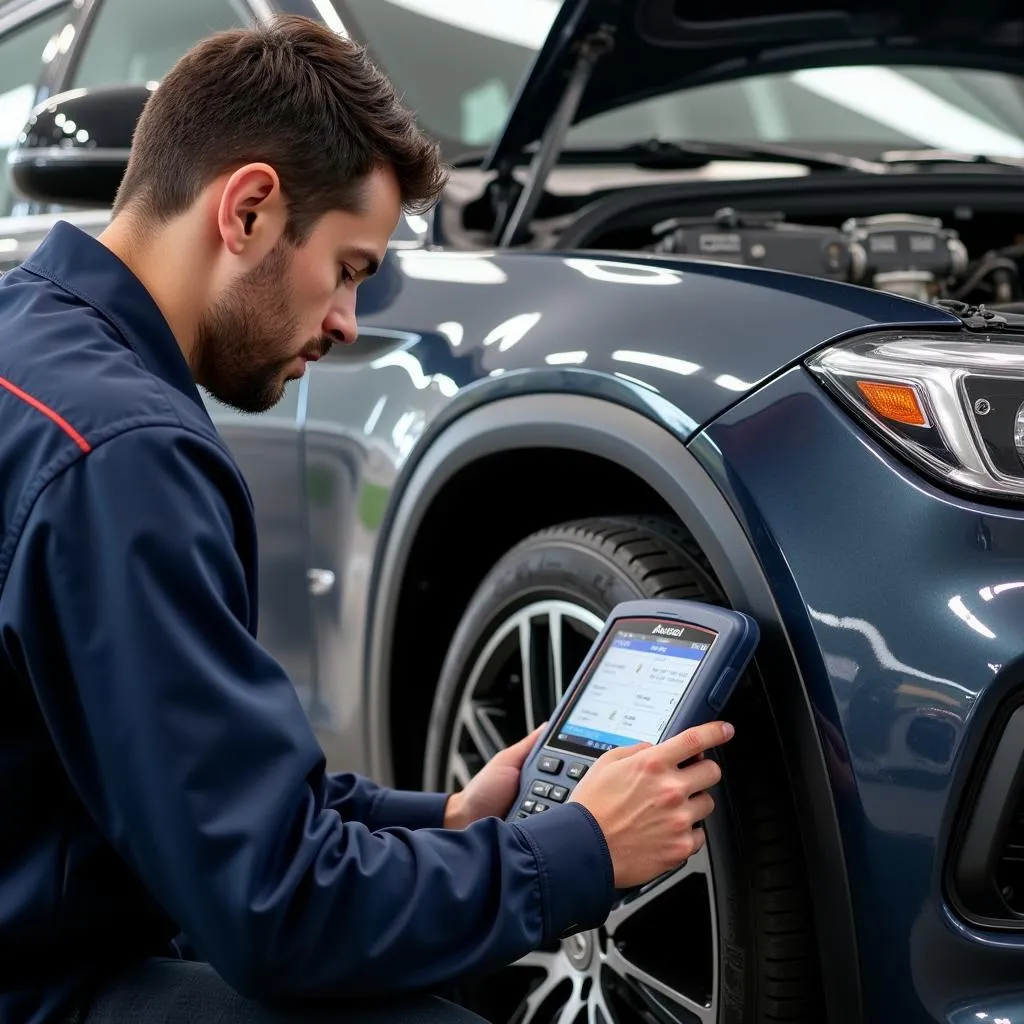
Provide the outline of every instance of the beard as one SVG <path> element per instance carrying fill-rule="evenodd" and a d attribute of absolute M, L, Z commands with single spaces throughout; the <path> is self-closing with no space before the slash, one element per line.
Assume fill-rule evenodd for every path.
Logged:
<path fill-rule="evenodd" d="M 202 317 L 197 329 L 192 361 L 195 380 L 219 401 L 242 412 L 259 413 L 269 410 L 282 399 L 288 379 L 285 370 L 299 352 L 282 353 L 282 349 L 298 332 L 298 320 L 287 300 L 285 289 L 291 262 L 290 247 L 283 239 L 260 263 L 250 271 Z M 328 338 L 313 338 L 303 348 L 322 356 L 330 346 Z"/>

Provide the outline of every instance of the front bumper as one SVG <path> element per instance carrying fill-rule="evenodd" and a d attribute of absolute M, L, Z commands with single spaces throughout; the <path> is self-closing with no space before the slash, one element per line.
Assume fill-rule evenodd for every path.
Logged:
<path fill-rule="evenodd" d="M 959 914 L 947 888 L 947 856 L 963 799 L 992 723 L 1016 693 L 1024 703 L 1024 508 L 998 507 L 941 491 L 890 455 L 849 418 L 802 368 L 796 368 L 741 402 L 690 444 L 739 514 L 768 576 L 800 664 L 828 759 L 852 891 L 866 1022 L 945 1022 L 974 999 L 1020 990 L 1024 972 L 1024 931 L 975 927 Z"/>

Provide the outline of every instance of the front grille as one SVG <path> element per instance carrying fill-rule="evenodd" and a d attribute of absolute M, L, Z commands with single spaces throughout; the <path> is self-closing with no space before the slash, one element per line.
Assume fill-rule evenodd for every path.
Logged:
<path fill-rule="evenodd" d="M 965 919 L 979 926 L 1003 929 L 1024 930 L 1024 706 L 1019 695 L 1016 702 L 997 717 L 990 737 L 983 749 L 974 778 L 966 789 L 960 817 L 961 821 L 951 852 L 947 886 L 953 904 Z"/>
<path fill-rule="evenodd" d="M 1020 793 L 1015 801 L 1012 813 L 1003 834 L 1002 841 L 998 844 L 995 871 L 996 886 L 1002 899 L 1012 913 L 1024 915 L 1024 793 Z"/>

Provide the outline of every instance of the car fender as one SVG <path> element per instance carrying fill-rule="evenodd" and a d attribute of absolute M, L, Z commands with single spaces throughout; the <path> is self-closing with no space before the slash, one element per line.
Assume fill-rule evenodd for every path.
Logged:
<path fill-rule="evenodd" d="M 397 247 L 389 252 L 378 273 L 360 287 L 357 310 L 361 336 L 357 345 L 336 347 L 330 359 L 359 368 L 369 363 L 367 388 L 374 389 L 377 370 L 402 362 L 423 388 L 431 381 L 446 399 L 510 376 L 532 373 L 586 372 L 643 389 L 649 405 L 659 400 L 686 413 L 681 431 L 690 437 L 747 395 L 822 346 L 865 330 L 919 328 L 955 331 L 961 322 L 945 310 L 889 293 L 772 270 L 649 255 L 535 252 L 453 252 Z"/>
<path fill-rule="evenodd" d="M 372 683 L 390 678 L 390 654 L 399 590 L 417 531 L 433 501 L 455 474 L 479 459 L 511 449 L 540 446 L 588 453 L 629 468 L 666 502 L 699 543 L 733 607 L 757 617 L 763 631 L 758 661 L 780 666 L 768 695 L 792 776 L 802 781 L 796 789 L 797 808 L 811 875 L 826 991 L 833 1021 L 859 1020 L 860 990 L 856 941 L 843 847 L 821 739 L 791 643 L 770 586 L 741 522 L 702 466 L 672 430 L 634 408 L 592 396 L 561 393 L 505 394 L 450 418 L 419 445 L 398 481 L 383 526 L 370 588 L 370 623 L 364 684 L 367 735 L 375 738 L 370 758 L 375 778 L 391 780 L 391 753 L 386 726 L 390 713 L 388 687 Z"/>

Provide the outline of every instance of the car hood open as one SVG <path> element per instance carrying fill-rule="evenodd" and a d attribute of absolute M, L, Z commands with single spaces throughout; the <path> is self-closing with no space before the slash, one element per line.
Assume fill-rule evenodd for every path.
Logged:
<path fill-rule="evenodd" d="M 642 99 L 688 87 L 754 75 L 825 66 L 865 64 L 923 64 L 1024 72 L 1024 8 L 1007 0 L 987 0 L 974 4 L 937 0 L 850 0 L 844 6 L 801 0 L 565 0 L 520 87 L 503 131 L 485 160 L 485 169 L 515 158 L 541 137 L 564 93 L 573 68 L 583 50 L 598 54 L 571 121 L 575 122 Z"/>

